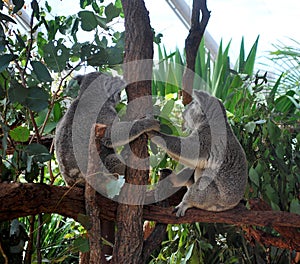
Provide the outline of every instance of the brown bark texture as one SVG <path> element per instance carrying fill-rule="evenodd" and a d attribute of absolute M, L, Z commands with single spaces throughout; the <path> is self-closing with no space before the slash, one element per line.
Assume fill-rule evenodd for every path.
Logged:
<path fill-rule="evenodd" d="M 101 239 L 102 233 L 101 226 L 102 222 L 100 218 L 100 205 L 96 203 L 96 197 L 97 193 L 95 189 L 86 181 L 84 193 L 86 214 L 89 218 L 88 226 L 84 226 L 86 227 L 88 233 L 89 245 L 90 251 L 82 255 L 80 260 L 81 264 L 94 264 L 101 263 L 102 253 L 102 248 Z M 101 155 L 100 150 L 100 141 L 104 134 L 106 129 L 106 125 L 96 125 L 92 127 L 90 136 L 89 153 L 88 176 L 89 174 L 93 175 L 98 166 L 96 166 L 98 160 L 94 158 L 99 156 L 97 155 Z"/>
<path fill-rule="evenodd" d="M 149 17 L 143 0 L 122 0 L 122 2 L 125 18 L 125 33 L 124 78 L 127 82 L 126 90 L 128 98 L 127 119 L 131 120 L 144 117 L 151 112 L 151 101 L 149 97 L 151 93 L 152 60 L 153 58 L 153 34 L 150 25 Z M 116 220 L 117 226 L 117 231 L 113 253 L 113 263 L 139 263 L 143 248 L 143 205 L 118 204 Z M 127 161 L 127 166 L 125 174 L 125 179 L 127 184 L 142 185 L 147 184 L 149 172 L 149 165 L 147 161 L 148 154 L 147 141 L 147 136 L 143 135 L 129 144 L 132 152 Z M 120 195 L 136 199 L 142 202 L 144 198 L 144 193 L 131 193 L 129 188 L 122 188 Z M 149 60 L 148 63 L 137 64 L 133 63 L 140 60 Z M 135 100 L 137 103 L 133 105 L 129 104 Z"/>
<path fill-rule="evenodd" d="M 192 100 L 192 95 L 193 85 L 195 66 L 195 62 L 198 49 L 203 36 L 210 17 L 210 12 L 207 8 L 206 0 L 193 0 L 193 4 L 191 22 L 191 27 L 188 36 L 185 41 L 186 63 L 186 68 L 183 77 L 182 84 L 182 88 L 183 104 L 185 105 L 189 104 Z M 200 11 L 201 13 L 201 21 L 200 18 Z"/>
<path fill-rule="evenodd" d="M 281 228 L 280 237 L 282 240 L 278 247 L 288 249 L 292 248 L 297 251 L 300 251 L 300 215 L 282 211 L 273 211 L 269 209 L 262 211 L 256 208 L 249 210 L 242 205 L 239 205 L 234 209 L 223 212 L 212 212 L 196 209 L 189 209 L 184 217 L 177 218 L 173 211 L 173 206 L 178 204 L 181 200 L 184 194 L 184 190 L 181 190 L 168 199 L 170 206 L 166 208 L 155 205 L 145 205 L 143 211 L 143 216 L 144 220 L 155 221 L 159 223 L 172 224 L 201 222 L 212 223 L 225 223 L 240 226 L 248 226 L 271 227 L 275 229 Z M 71 188 L 59 186 L 53 186 L 42 184 L 0 183 L 0 221 L 11 220 L 22 216 L 35 215 L 41 213 L 56 213 L 79 221 L 78 216 L 85 214 L 84 190 L 76 187 Z M 117 209 L 117 203 L 97 194 L 96 202 L 101 208 L 100 217 L 104 219 L 112 221 L 116 219 Z M 292 244 L 290 244 L 290 234 L 293 233 Z M 288 233 L 284 233 L 284 229 L 289 229 Z"/>

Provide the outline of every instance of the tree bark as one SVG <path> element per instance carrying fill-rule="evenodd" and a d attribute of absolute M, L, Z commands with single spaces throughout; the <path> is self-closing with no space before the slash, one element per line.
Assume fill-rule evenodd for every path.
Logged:
<path fill-rule="evenodd" d="M 151 100 L 145 96 L 151 96 L 151 82 L 152 70 L 153 48 L 153 34 L 150 25 L 149 17 L 143 0 L 122 0 L 122 2 L 125 18 L 125 35 L 124 78 L 128 84 L 126 88 L 128 99 L 127 118 L 131 120 L 144 117 L 151 112 Z M 119 204 L 117 212 L 117 231 L 115 243 L 113 251 L 113 263 L 138 263 L 142 253 L 143 245 L 143 206 L 141 205 Z M 132 152 L 129 156 L 125 175 L 126 183 L 136 185 L 142 185 L 147 184 L 149 171 L 147 142 L 147 136 L 144 135 L 129 144 Z M 131 193 L 130 188 L 122 188 L 120 195 L 139 200 L 142 205 L 145 193 Z M 139 60 L 149 60 L 141 64 L 130 63 Z M 138 104 L 130 105 L 135 100 Z"/>
<path fill-rule="evenodd" d="M 207 8 L 206 0 L 193 0 L 192 16 L 191 21 L 191 26 L 188 37 L 187 37 L 185 42 L 186 62 L 186 66 L 182 82 L 183 104 L 186 105 L 192 101 L 192 95 L 194 76 L 195 66 L 195 62 L 199 46 L 204 34 L 207 25 L 210 17 L 210 13 Z M 200 22 L 200 11 L 202 16 Z"/>
<path fill-rule="evenodd" d="M 84 226 L 86 227 L 88 233 L 89 245 L 90 250 L 86 253 L 83 253 L 80 257 L 80 264 L 94 264 L 101 263 L 101 259 L 103 260 L 102 262 L 105 263 L 105 258 L 102 253 L 102 246 L 101 242 L 102 232 L 101 228 L 102 226 L 102 222 L 100 218 L 100 213 L 101 209 L 99 204 L 96 201 L 97 194 L 96 190 L 92 187 L 88 181 L 85 184 L 84 196 L 85 200 L 85 206 L 86 214 L 89 218 L 88 226 Z M 100 141 L 104 134 L 106 129 L 106 125 L 96 124 L 91 130 L 89 148 L 88 170 L 87 174 L 92 176 L 98 167 L 97 165 L 98 159 L 94 159 L 100 155 Z"/>
<path fill-rule="evenodd" d="M 84 190 L 76 187 L 69 188 L 60 186 L 53 186 L 41 184 L 0 183 L 0 221 L 11 220 L 20 217 L 42 213 L 56 213 L 64 216 L 73 218 L 74 220 L 79 221 L 78 216 L 85 213 Z M 240 226 L 247 225 L 256 226 L 281 228 L 281 236 L 285 239 L 284 228 L 293 229 L 294 234 L 293 245 L 289 245 L 289 238 L 285 242 L 286 244 L 281 243 L 281 248 L 290 249 L 292 246 L 295 250 L 300 251 L 300 238 L 298 229 L 300 228 L 300 215 L 282 211 L 260 210 L 247 210 L 244 206 L 240 205 L 233 209 L 223 212 L 210 212 L 198 209 L 189 209 L 184 217 L 177 218 L 173 212 L 173 207 L 164 208 L 156 205 L 145 205 L 143 211 L 143 216 L 144 220 L 155 221 L 159 223 L 169 224 L 192 223 L 196 222 L 213 223 L 225 223 Z M 101 208 L 101 218 L 112 221 L 116 220 L 117 203 L 104 197 L 97 195 L 96 202 Z M 181 200 L 184 194 L 184 190 L 181 190 L 168 199 L 170 206 L 177 205 Z"/>

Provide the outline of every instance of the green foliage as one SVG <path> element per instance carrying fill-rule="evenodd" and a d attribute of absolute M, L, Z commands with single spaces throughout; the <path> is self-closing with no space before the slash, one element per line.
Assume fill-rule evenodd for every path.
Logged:
<path fill-rule="evenodd" d="M 92 5 L 93 10 L 82 10 L 75 14 L 67 16 L 52 16 L 49 12 L 53 9 L 47 1 L 43 7 L 34 0 L 31 3 L 32 11 L 32 23 L 28 29 L 30 34 L 15 28 L 15 20 L 12 15 L 23 7 L 25 1 L 13 1 L 14 5 L 9 14 L 0 11 L 0 99 L 2 154 L 3 161 L 1 165 L 4 170 L 10 171 L 10 180 L 29 179 L 23 176 L 30 174 L 32 169 L 42 168 L 51 157 L 45 146 L 40 145 L 28 144 L 34 140 L 40 140 L 41 136 L 48 135 L 53 131 L 63 114 L 66 103 L 62 100 L 72 92 L 64 89 L 72 74 L 80 69 L 81 65 L 91 65 L 104 70 L 123 61 L 123 33 L 113 31 L 109 23 L 122 14 L 118 0 L 115 5 L 111 3 L 107 6 L 99 4 L 99 1 L 81 1 L 82 9 Z M 84 34 L 84 31 L 89 31 L 91 40 L 88 42 L 77 42 L 77 35 Z M 13 151 L 12 155 L 6 155 L 7 146 Z M 30 177 L 30 181 L 39 179 L 36 177 Z M 77 94 L 74 88 L 72 97 Z M 15 34 L 6 34 L 9 30 Z M 10 146 L 6 145 L 10 141 Z"/>
<path fill-rule="evenodd" d="M 55 184 L 60 185 L 64 184 L 58 170 L 53 151 L 52 143 L 54 130 L 64 113 L 70 99 L 76 97 L 78 93 L 78 84 L 71 78 L 78 74 L 82 67 L 92 66 L 96 70 L 106 71 L 118 64 L 122 63 L 124 47 L 124 33 L 115 31 L 112 27 L 123 14 L 119 0 L 114 3 L 103 3 L 104 1 L 89 0 L 79 1 L 82 8 L 78 13 L 62 16 L 53 16 L 51 4 L 61 4 L 50 1 L 42 2 L 33 0 L 29 3 L 32 9 L 31 18 L 31 23 L 25 31 L 17 22 L 18 11 L 24 12 L 29 9 L 22 10 L 25 1 L 12 0 L 12 9 L 3 8 L 3 1 L 0 0 L 0 135 L 1 143 L 0 182 L 8 181 Z M 41 224 L 37 217 L 33 217 L 30 223 L 27 218 L 22 219 L 32 239 L 28 242 L 33 248 L 32 262 L 37 262 L 39 250 L 44 262 L 59 263 L 73 263 L 78 262 L 78 253 L 88 251 L 88 244 L 84 228 L 72 220 L 57 216 L 44 215 Z M 9 230 L 10 222 L 5 222 L 6 228 L 0 226 L 0 234 L 2 238 L 2 230 Z M 35 247 L 37 242 L 41 243 L 41 249 Z M 88 34 L 88 38 L 83 38 L 84 34 Z M 8 246 L 11 241 L 6 241 Z"/>
<path fill-rule="evenodd" d="M 41 253 L 43 257 L 43 260 L 52 263 L 77 263 L 79 251 L 85 252 L 87 243 L 86 235 L 84 230 L 82 226 L 81 226 L 72 219 L 65 218 L 61 216 L 57 215 L 49 215 L 45 214 L 42 219 L 42 224 L 41 235 L 44 239 L 41 241 Z M 38 221 L 34 220 L 35 228 L 33 234 L 33 238 L 36 242 L 38 230 Z M 37 245 L 33 244 L 33 252 L 32 261 L 33 263 L 37 260 L 36 247 Z M 24 218 L 24 222 L 26 226 L 29 226 L 29 219 Z"/>
<path fill-rule="evenodd" d="M 271 59 L 275 64 L 276 73 L 279 74 L 283 73 L 283 80 L 282 84 L 281 89 L 286 91 L 291 89 L 296 92 L 299 97 L 300 85 L 300 54 L 299 49 L 300 43 L 292 39 L 290 40 L 291 44 L 287 45 L 281 42 L 274 45 L 275 51 L 270 52 Z"/>

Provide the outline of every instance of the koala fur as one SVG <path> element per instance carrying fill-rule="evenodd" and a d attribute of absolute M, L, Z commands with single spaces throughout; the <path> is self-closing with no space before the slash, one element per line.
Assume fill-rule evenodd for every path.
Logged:
<path fill-rule="evenodd" d="M 104 137 L 101 141 L 100 150 L 100 158 L 103 164 L 111 174 L 119 174 L 124 175 L 125 166 L 121 156 L 116 154 L 113 147 L 126 144 L 135 139 L 143 133 L 153 130 L 159 130 L 159 123 L 153 119 L 147 118 L 136 120 L 132 122 L 119 121 L 115 123 L 117 117 L 118 118 L 115 108 L 116 104 L 120 101 L 120 94 L 125 84 L 120 78 L 114 77 L 98 72 L 93 72 L 76 79 L 80 85 L 78 97 L 72 102 L 56 129 L 55 144 L 56 154 L 60 170 L 65 181 L 70 186 L 76 184 L 80 186 L 84 186 L 84 180 L 83 175 L 77 163 L 74 152 L 72 137 L 72 127 L 75 114 L 78 105 L 88 87 L 93 84 L 93 89 L 101 89 L 101 93 L 105 97 L 105 101 L 97 117 L 97 123 L 103 124 L 107 126 Z M 90 113 L 88 112 L 81 115 L 79 120 L 84 126 L 86 117 Z M 114 135 L 115 141 L 112 143 L 110 139 L 112 133 Z M 88 104 L 85 109 L 89 110 Z M 112 131 L 112 123 L 114 131 Z M 88 137 L 90 135 L 82 135 Z"/>
<path fill-rule="evenodd" d="M 177 217 L 183 216 L 188 208 L 195 207 L 210 211 L 222 211 L 230 209 L 236 206 L 240 201 L 244 194 L 247 181 L 247 163 L 244 151 L 233 132 L 228 122 L 225 109 L 222 103 L 216 98 L 203 91 L 194 91 L 194 96 L 193 100 L 186 108 L 183 114 L 184 123 L 191 131 L 188 137 L 179 137 L 168 135 L 155 131 L 147 133 L 153 142 L 166 151 L 169 156 L 188 167 L 181 171 L 171 180 L 176 187 L 185 185 L 188 189 L 181 203 L 175 208 Z"/>

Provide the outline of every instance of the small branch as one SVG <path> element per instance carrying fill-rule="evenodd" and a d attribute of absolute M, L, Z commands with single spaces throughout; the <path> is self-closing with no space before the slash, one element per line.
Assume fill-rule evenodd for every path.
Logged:
<path fill-rule="evenodd" d="M 53 95 L 52 96 L 48 111 L 46 115 L 45 119 L 40 129 L 40 135 L 44 134 L 43 133 L 50 116 L 58 95 L 58 94 L 61 90 L 63 83 L 66 79 L 66 78 L 70 76 L 73 71 L 79 66 L 83 63 L 81 62 L 74 67 L 61 79 L 57 89 Z"/>
<path fill-rule="evenodd" d="M 194 80 L 195 62 L 199 45 L 202 39 L 207 25 L 210 17 L 210 11 L 207 10 L 206 0 L 193 0 L 192 16 L 191 21 L 191 26 L 188 37 L 187 37 L 185 42 L 186 60 L 187 63 L 182 82 L 183 104 L 186 105 L 191 102 L 192 98 L 193 82 Z M 200 22 L 200 10 L 202 16 Z"/>
<path fill-rule="evenodd" d="M 155 226 L 150 235 L 144 242 L 142 255 L 140 263 L 143 264 L 143 263 L 147 263 L 148 258 L 150 257 L 152 252 L 159 247 L 166 237 L 166 233 L 167 225 L 168 224 L 156 223 Z M 173 171 L 168 169 L 164 169 L 160 171 L 160 181 L 164 179 L 169 176 L 172 172 Z M 158 205 L 161 206 L 165 208 L 169 207 L 169 203 L 167 199 L 163 201 L 159 202 Z"/>
<path fill-rule="evenodd" d="M 291 250 L 300 250 L 300 246 L 295 243 L 290 243 L 290 241 L 285 241 L 287 240 L 283 237 L 276 237 L 272 235 L 257 229 L 255 229 L 251 227 L 243 227 L 242 230 L 246 232 L 247 241 L 248 240 L 251 242 L 256 241 L 263 245 L 268 246 L 274 246 L 279 248 L 283 248 Z"/>
<path fill-rule="evenodd" d="M 31 51 L 33 44 L 33 25 L 34 15 L 34 11 L 32 11 L 30 23 L 30 35 L 29 44 L 27 48 L 26 63 L 25 61 L 24 72 L 24 74 L 26 70 L 29 62 L 30 60 Z"/>
<path fill-rule="evenodd" d="M 35 216 L 33 215 L 32 214 L 29 218 L 30 227 L 29 234 L 29 239 L 27 245 L 26 252 L 25 256 L 24 261 L 25 264 L 31 264 L 31 262 L 33 250 L 34 233 L 35 227 Z"/>
<path fill-rule="evenodd" d="M 85 201 L 85 207 L 87 216 L 89 216 L 89 227 L 86 227 L 88 234 L 90 250 L 88 254 L 89 254 L 89 259 L 88 263 L 94 264 L 98 263 L 101 258 L 102 245 L 101 244 L 101 234 L 100 205 L 96 203 L 96 199 L 97 193 L 95 189 L 91 186 L 89 182 L 86 182 L 84 195 Z M 100 155 L 100 140 L 104 135 L 106 127 L 105 125 L 96 125 L 92 127 L 89 145 L 89 149 L 88 170 L 87 175 L 93 175 L 98 166 L 97 165 L 98 160 L 94 158 Z"/>
<path fill-rule="evenodd" d="M 4 258 L 4 264 L 8 264 L 9 262 L 8 263 L 8 258 L 3 249 L 2 246 L 1 241 L 0 243 L 0 253 L 3 258 Z"/>
<path fill-rule="evenodd" d="M 31 122 L 34 128 L 36 137 L 38 142 L 39 142 L 41 138 L 39 132 L 38 127 L 34 119 L 34 115 L 32 111 L 28 108 L 26 109 L 28 109 Z M 23 85 L 25 89 L 27 85 L 25 77 L 25 70 L 27 66 L 24 67 L 24 69 L 20 66 L 18 61 L 16 60 L 15 59 L 15 64 L 20 73 L 20 76 L 22 81 L 22 85 Z M 7 45 L 8 48 L 12 55 L 13 53 L 14 55 L 13 51 L 9 45 Z M 28 64 L 27 60 L 26 62 L 26 66 Z M 32 137 L 31 142 L 33 138 L 34 137 Z"/>
<path fill-rule="evenodd" d="M 248 227 L 242 226 L 243 230 L 248 234 L 246 236 L 250 242 L 252 238 L 253 238 L 262 244 L 267 245 L 274 245 L 280 248 L 287 248 L 293 250 L 299 248 L 300 243 L 300 233 L 296 231 L 291 227 L 278 226 L 274 225 L 273 227 L 275 231 L 277 231 L 282 237 L 275 237 L 262 231 L 255 229 L 252 227 Z M 250 201 L 250 206 L 252 210 L 261 211 L 272 211 L 271 206 L 267 204 L 267 203 L 260 199 L 254 199 Z M 295 232 L 299 234 L 296 236 Z"/>

